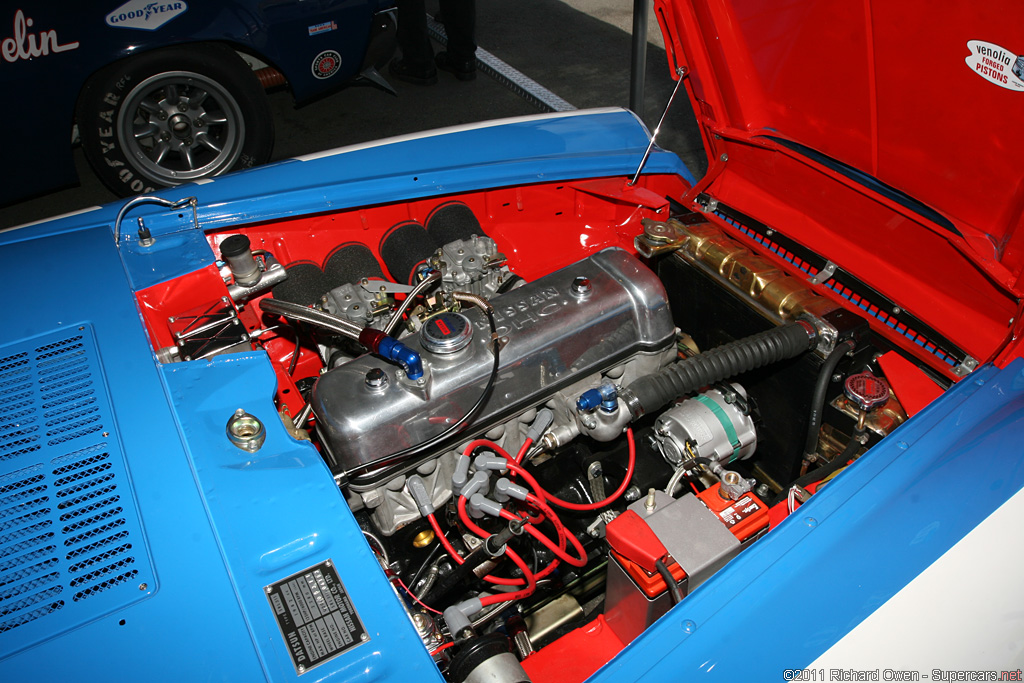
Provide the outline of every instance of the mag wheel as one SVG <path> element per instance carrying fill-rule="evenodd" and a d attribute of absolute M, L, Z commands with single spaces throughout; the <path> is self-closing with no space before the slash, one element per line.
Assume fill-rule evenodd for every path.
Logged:
<path fill-rule="evenodd" d="M 267 100 L 249 66 L 232 50 L 224 46 L 206 44 L 174 47 L 145 54 L 110 65 L 91 79 L 79 99 L 77 118 L 84 150 L 95 172 L 112 191 L 123 196 L 219 175 L 228 171 L 257 165 L 269 160 L 273 142 L 273 125 Z"/>

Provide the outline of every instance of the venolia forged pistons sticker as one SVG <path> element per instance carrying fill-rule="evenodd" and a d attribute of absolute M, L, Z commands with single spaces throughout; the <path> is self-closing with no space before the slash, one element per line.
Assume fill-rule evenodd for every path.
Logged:
<path fill-rule="evenodd" d="M 1019 55 L 998 45 L 984 41 L 972 40 L 966 43 L 971 54 L 965 60 L 966 64 L 978 75 L 990 82 L 1010 90 L 1019 91 L 1024 91 L 1024 55 Z"/>

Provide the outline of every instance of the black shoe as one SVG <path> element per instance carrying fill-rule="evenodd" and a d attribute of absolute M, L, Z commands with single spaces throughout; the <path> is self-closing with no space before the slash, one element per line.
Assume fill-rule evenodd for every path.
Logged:
<path fill-rule="evenodd" d="M 436 69 L 430 68 L 422 68 L 418 69 L 411 66 L 403 59 L 393 59 L 389 64 L 389 73 L 394 77 L 400 80 L 414 84 L 426 86 L 436 84 L 438 79 Z"/>
<path fill-rule="evenodd" d="M 469 81 L 475 79 L 476 73 L 476 62 L 475 58 L 467 60 L 460 60 L 454 59 L 448 52 L 439 52 L 434 59 L 437 68 L 454 74 L 457 79 L 463 81 Z"/>

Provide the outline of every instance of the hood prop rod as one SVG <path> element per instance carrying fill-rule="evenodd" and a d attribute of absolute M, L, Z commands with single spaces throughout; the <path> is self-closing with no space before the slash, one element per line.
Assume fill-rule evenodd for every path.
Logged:
<path fill-rule="evenodd" d="M 647 162 L 655 144 L 656 139 L 664 122 L 667 115 L 673 104 L 674 100 L 681 85 L 688 72 L 686 66 L 680 66 L 675 70 L 678 77 L 676 84 L 669 99 L 658 123 L 651 137 L 649 144 L 637 169 L 628 185 L 631 186 L 635 185 L 643 169 Z"/>

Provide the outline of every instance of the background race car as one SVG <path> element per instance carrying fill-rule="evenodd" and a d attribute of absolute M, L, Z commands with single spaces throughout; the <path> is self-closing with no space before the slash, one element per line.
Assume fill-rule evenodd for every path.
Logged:
<path fill-rule="evenodd" d="M 0 112 L 4 130 L 18 132 L 4 141 L 4 163 L 12 171 L 0 192 L 0 205 L 76 181 L 69 142 L 75 122 L 90 165 L 106 186 L 122 197 L 258 165 L 270 159 L 274 139 L 273 122 L 263 89 L 287 85 L 300 103 L 358 78 L 383 83 L 375 70 L 392 55 L 394 28 L 387 0 L 258 3 L 254 0 L 203 2 L 133 0 L 116 6 L 116 0 L 106 7 L 92 3 L 43 3 L 15 7 L 0 16 L 0 60 L 4 90 L 19 103 Z"/>

